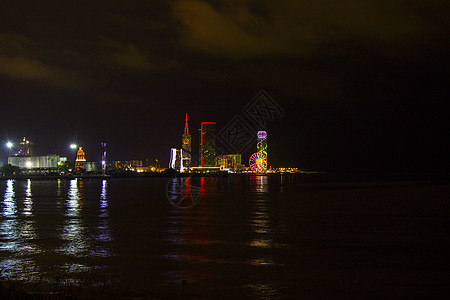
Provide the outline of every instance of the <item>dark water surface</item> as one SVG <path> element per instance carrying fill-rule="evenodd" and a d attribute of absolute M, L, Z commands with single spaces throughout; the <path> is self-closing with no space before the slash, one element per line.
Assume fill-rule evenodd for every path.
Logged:
<path fill-rule="evenodd" d="M 304 176 L 231 176 L 227 178 L 187 178 L 179 179 L 157 178 L 95 180 L 0 180 L 0 268 L 2 281 L 13 280 L 29 282 L 79 286 L 81 296 L 99 287 L 106 287 L 110 293 L 125 291 L 138 295 L 173 298 L 358 298 L 365 297 L 394 298 L 439 297 L 449 290 L 448 254 L 450 250 L 449 221 L 450 184 L 443 182 L 370 182 L 309 180 Z"/>

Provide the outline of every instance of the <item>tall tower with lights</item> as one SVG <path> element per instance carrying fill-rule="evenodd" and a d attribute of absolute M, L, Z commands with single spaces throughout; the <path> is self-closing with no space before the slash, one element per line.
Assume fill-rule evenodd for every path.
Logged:
<path fill-rule="evenodd" d="M 185 123 L 184 132 L 182 135 L 182 155 L 181 160 L 182 158 L 181 166 L 182 164 L 183 169 L 189 169 L 191 166 L 191 135 L 189 134 L 188 119 L 187 114 L 186 112 Z"/>
<path fill-rule="evenodd" d="M 200 130 L 200 166 L 215 166 L 216 152 L 216 139 L 215 130 L 216 122 L 202 122 Z"/>
<path fill-rule="evenodd" d="M 257 152 L 261 153 L 262 155 L 263 153 L 266 158 L 266 165 L 267 163 L 267 132 L 265 131 L 258 131 L 257 134 Z"/>

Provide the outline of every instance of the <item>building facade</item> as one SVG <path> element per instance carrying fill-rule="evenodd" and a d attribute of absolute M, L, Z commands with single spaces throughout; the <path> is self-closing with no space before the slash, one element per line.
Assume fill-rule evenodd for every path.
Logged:
<path fill-rule="evenodd" d="M 86 172 L 98 172 L 102 171 L 102 165 L 98 162 L 87 162 L 87 161 L 83 163 L 83 168 L 84 168 Z"/>
<path fill-rule="evenodd" d="M 189 134 L 188 119 L 187 115 L 186 113 L 184 132 L 182 135 L 182 145 L 181 149 L 182 149 L 181 165 L 183 169 L 187 169 L 191 168 L 191 135 Z"/>
<path fill-rule="evenodd" d="M 67 157 L 61 157 L 55 154 L 48 154 L 50 155 L 38 156 L 18 156 L 8 157 L 8 164 L 23 169 L 36 170 L 40 170 L 57 171 L 59 163 L 67 161 Z"/>
<path fill-rule="evenodd" d="M 221 155 L 216 157 L 216 165 L 220 167 L 220 170 L 230 171 L 233 172 L 237 172 L 241 171 L 244 167 L 241 162 L 241 154 L 227 154 L 225 155 Z"/>
<path fill-rule="evenodd" d="M 128 160 L 126 161 L 113 161 L 111 165 L 111 167 L 116 168 L 114 169 L 133 170 L 137 168 L 142 168 L 143 166 L 143 161 L 141 160 Z"/>
<path fill-rule="evenodd" d="M 181 158 L 183 154 L 183 150 L 181 149 L 171 148 L 169 164 L 169 168 L 172 169 L 179 171 L 183 171 L 182 165 L 181 162 Z"/>
<path fill-rule="evenodd" d="M 86 163 L 85 153 L 82 148 L 80 146 L 77 152 L 76 157 L 73 168 L 72 172 L 77 172 L 83 170 L 85 170 L 84 165 L 85 161 Z"/>
<path fill-rule="evenodd" d="M 200 130 L 200 147 L 199 152 L 200 162 L 199 166 L 215 166 L 216 160 L 215 162 L 216 154 L 216 123 L 214 122 L 202 122 Z"/>

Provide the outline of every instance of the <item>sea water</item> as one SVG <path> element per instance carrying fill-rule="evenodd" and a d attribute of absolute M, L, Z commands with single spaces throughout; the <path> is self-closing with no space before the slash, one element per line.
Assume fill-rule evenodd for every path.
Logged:
<path fill-rule="evenodd" d="M 439 296 L 449 289 L 448 265 L 449 237 L 450 185 L 445 181 L 357 180 L 353 177 L 347 178 L 304 174 L 288 175 L 168 178 L 40 180 L 0 180 L 0 281 L 42 284 L 47 291 L 69 285 L 78 291 L 80 296 L 98 295 L 102 287 L 107 295 L 176 298 L 256 298 L 260 299 L 378 297 L 382 298 Z"/>

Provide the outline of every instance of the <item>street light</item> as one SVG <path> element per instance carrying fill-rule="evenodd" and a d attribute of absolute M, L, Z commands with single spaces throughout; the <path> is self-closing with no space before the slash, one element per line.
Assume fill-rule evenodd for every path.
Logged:
<path fill-rule="evenodd" d="M 8 149 L 8 158 L 10 156 L 10 152 L 12 147 L 13 147 L 14 144 L 12 142 L 8 141 L 6 144 L 6 146 Z"/>
<path fill-rule="evenodd" d="M 77 145 L 75 144 L 71 144 L 70 147 L 71 148 L 73 152 L 72 151 L 72 155 L 74 151 L 76 153 Z M 75 155 L 73 163 L 72 171 L 74 170 L 76 158 L 76 154 Z"/>

